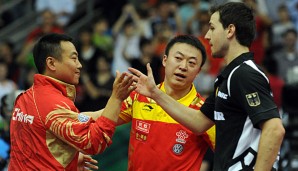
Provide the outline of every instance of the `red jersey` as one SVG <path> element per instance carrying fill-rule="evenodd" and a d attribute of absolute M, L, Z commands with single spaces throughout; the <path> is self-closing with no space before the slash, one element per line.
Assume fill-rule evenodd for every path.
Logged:
<path fill-rule="evenodd" d="M 154 170 L 159 171 L 169 170 L 173 171 L 177 170 L 197 171 L 200 169 L 203 158 L 209 146 L 214 147 L 215 139 L 215 131 L 214 127 L 207 132 L 200 135 L 193 134 L 194 133 L 178 123 L 172 118 L 153 100 L 135 92 L 132 92 L 128 98 L 123 102 L 120 116 L 124 121 L 128 122 L 132 121 L 132 125 L 130 134 L 129 157 L 128 170 L 133 171 L 150 171 Z M 177 101 L 184 105 L 196 109 L 200 109 L 200 107 L 203 103 L 203 98 L 198 94 L 193 85 L 191 91 L 184 97 Z M 163 84 L 159 88 L 165 92 Z"/>
<path fill-rule="evenodd" d="M 11 122 L 11 148 L 10 161 L 8 170 L 12 171 L 17 170 L 67 170 L 72 171 L 77 170 L 78 158 L 79 151 L 88 154 L 96 154 L 102 152 L 106 147 L 112 143 L 111 138 L 115 130 L 115 123 L 104 117 L 99 117 L 96 121 L 89 117 L 80 113 L 73 103 L 76 93 L 75 86 L 67 84 L 47 76 L 36 74 L 34 77 L 34 83 L 32 87 L 22 94 L 16 99 Z"/>

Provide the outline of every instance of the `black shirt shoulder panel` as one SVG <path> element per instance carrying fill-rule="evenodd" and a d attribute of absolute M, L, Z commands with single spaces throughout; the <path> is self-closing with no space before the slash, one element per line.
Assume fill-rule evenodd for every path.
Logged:
<path fill-rule="evenodd" d="M 244 112 L 248 114 L 255 127 L 261 121 L 267 119 L 275 117 L 279 117 L 278 111 L 276 106 L 273 100 L 272 93 L 270 88 L 269 81 L 264 72 L 259 68 L 250 60 L 243 63 L 236 68 L 235 68 L 234 72 L 232 71 L 228 79 L 228 84 L 230 84 L 229 93 L 232 99 L 239 103 L 244 110 Z"/>

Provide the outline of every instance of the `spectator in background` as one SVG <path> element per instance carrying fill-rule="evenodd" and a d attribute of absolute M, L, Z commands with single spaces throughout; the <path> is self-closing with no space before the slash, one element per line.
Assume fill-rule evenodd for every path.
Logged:
<path fill-rule="evenodd" d="M 260 9 L 256 0 L 242 0 L 247 6 L 253 9 L 255 15 L 256 27 L 256 36 L 252 43 L 250 47 L 250 49 L 254 54 L 254 60 L 256 64 L 261 65 L 263 64 L 263 61 L 265 57 L 265 52 L 269 45 L 269 37 L 268 39 L 269 33 L 269 28 L 270 28 L 272 24 L 272 20 L 268 17 L 266 13 L 262 13 Z"/>
<path fill-rule="evenodd" d="M 150 63 L 154 71 L 158 71 L 154 74 L 154 78 L 156 82 L 161 82 L 163 78 L 161 76 L 161 67 L 162 69 L 161 59 L 160 57 L 155 55 L 154 50 L 155 48 L 153 44 L 153 40 L 152 39 L 148 39 L 144 37 L 142 37 L 140 41 L 140 43 L 139 47 L 141 51 L 141 54 L 139 58 L 135 58 L 130 60 L 131 66 L 132 67 L 137 69 L 143 73 L 145 74 L 147 73 L 146 64 L 149 63 Z"/>
<path fill-rule="evenodd" d="M 44 35 L 50 33 L 64 33 L 64 31 L 61 27 L 57 25 L 56 19 L 56 15 L 51 11 L 46 9 L 47 10 L 42 11 L 40 24 L 29 33 L 22 48 L 20 53 L 18 55 L 16 60 L 18 64 L 23 65 L 28 65 L 32 67 L 34 66 L 32 51 L 34 45 L 37 40 Z"/>
<path fill-rule="evenodd" d="M 69 22 L 73 14 L 75 13 L 76 9 L 76 0 L 36 0 L 35 3 L 35 7 L 37 12 L 42 12 L 45 10 L 49 10 L 53 12 L 56 15 L 57 19 L 57 24 L 62 27 L 66 27 Z"/>
<path fill-rule="evenodd" d="M 114 43 L 111 31 L 108 20 L 104 17 L 99 17 L 101 18 L 97 19 L 93 25 L 92 41 L 96 47 L 97 47 L 107 52 L 107 53 L 109 57 L 113 57 L 113 47 Z"/>
<path fill-rule="evenodd" d="M 95 45 L 92 40 L 92 29 L 88 27 L 83 27 L 79 32 L 77 44 L 77 47 L 80 60 L 84 68 L 82 69 L 89 73 L 93 73 L 92 74 L 96 72 L 96 65 L 94 65 L 91 63 L 96 61 L 90 61 L 94 58 L 96 58 L 101 55 L 102 51 L 102 50 L 95 46 Z"/>
<path fill-rule="evenodd" d="M 201 29 L 205 27 L 200 25 L 208 24 L 210 16 L 208 11 L 206 10 L 198 10 L 186 23 L 186 33 L 191 34 L 197 35 L 201 35 Z"/>
<path fill-rule="evenodd" d="M 183 33 L 191 33 L 189 34 L 196 33 L 199 29 L 199 22 L 197 19 L 201 20 L 200 19 L 201 10 L 202 11 L 206 11 L 209 17 L 208 11 L 210 4 L 209 6 L 209 2 L 204 1 L 200 0 L 192 0 L 188 1 L 179 7 L 179 14 L 181 18 L 183 30 Z"/>
<path fill-rule="evenodd" d="M 113 26 L 112 31 L 115 40 L 112 67 L 112 73 L 114 74 L 117 69 L 121 72 L 127 71 L 127 70 L 130 65 L 129 60 L 133 59 L 134 58 L 139 58 L 140 54 L 139 43 L 140 37 L 143 36 L 144 31 L 140 26 L 140 20 L 139 16 L 134 7 L 130 4 L 126 4 L 123 8 L 122 13 L 121 15 Z"/>
<path fill-rule="evenodd" d="M 147 38 L 152 38 L 153 36 L 153 31 L 151 25 L 151 18 L 154 14 L 154 7 L 150 5 L 149 1 L 139 1 L 137 0 L 138 3 L 135 3 L 135 7 L 140 17 L 140 21 L 139 22 L 143 30 L 143 36 Z"/>
<path fill-rule="evenodd" d="M 155 35 L 162 30 L 165 26 L 171 29 L 174 33 L 174 34 L 183 33 L 182 24 L 181 18 L 178 12 L 178 8 L 179 9 L 176 3 L 171 1 L 165 0 L 160 0 L 162 1 L 158 1 L 156 8 L 156 12 L 155 16 L 152 17 L 152 25 L 153 35 Z"/>
<path fill-rule="evenodd" d="M 15 82 L 7 78 L 8 76 L 8 66 L 9 66 L 4 60 L 0 60 L 0 99 L 5 95 L 12 92 L 13 91 L 14 91 L 18 88 Z M 0 105 L 1 107 L 1 102 Z"/>
<path fill-rule="evenodd" d="M 15 59 L 14 58 L 13 48 L 13 44 L 8 41 L 2 40 L 2 42 L 0 42 L 0 59 L 1 59 L 8 63 L 12 63 Z"/>
<path fill-rule="evenodd" d="M 110 59 L 104 51 L 103 51 L 95 57 L 90 60 L 89 68 L 90 67 L 95 69 L 95 71 L 93 72 L 86 72 L 82 73 L 82 77 L 83 93 L 84 93 L 83 98 L 80 105 L 77 107 L 82 111 L 96 111 L 101 109 L 104 108 L 110 96 L 111 96 L 113 84 L 115 78 L 111 72 L 111 61 Z"/>
<path fill-rule="evenodd" d="M 0 60 L 4 60 L 8 65 L 8 78 L 12 80 L 13 80 L 16 84 L 19 78 L 19 67 L 17 63 L 16 62 L 16 55 L 13 51 L 14 46 L 13 43 L 4 40 L 3 42 L 0 42 Z"/>
<path fill-rule="evenodd" d="M 289 11 L 289 13 L 291 17 L 293 22 L 294 22 L 296 30 L 298 30 L 298 0 L 289 0 L 287 1 L 286 2 L 287 6 Z"/>
<path fill-rule="evenodd" d="M 296 48 L 297 36 L 297 31 L 294 29 L 288 29 L 283 35 L 283 46 L 282 50 L 277 51 L 273 54 L 273 58 L 277 61 L 278 74 L 285 82 L 285 84 L 293 84 L 298 83 L 298 52 Z"/>
<path fill-rule="evenodd" d="M 283 45 L 283 41 L 282 34 L 286 32 L 289 29 L 295 29 L 295 26 L 289 14 L 288 8 L 283 4 L 278 7 L 277 15 L 278 13 L 278 20 L 272 24 L 272 37 L 271 42 L 274 49 L 277 48 L 281 47 Z"/>
<path fill-rule="evenodd" d="M 11 118 L 11 116 L 13 109 L 13 105 L 16 98 L 19 94 L 23 92 L 22 90 L 16 90 L 4 95 L 0 100 L 1 100 L 0 111 L 0 126 L 1 124 L 0 131 L 0 169 L 1 171 L 6 170 L 8 169 L 6 168 L 9 161 L 10 140 L 10 131 L 9 127 Z"/>

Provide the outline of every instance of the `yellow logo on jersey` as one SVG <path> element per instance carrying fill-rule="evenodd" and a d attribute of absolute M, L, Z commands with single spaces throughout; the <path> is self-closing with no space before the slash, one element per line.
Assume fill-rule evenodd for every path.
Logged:
<path fill-rule="evenodd" d="M 147 135 L 140 133 L 136 132 L 136 139 L 140 141 L 146 141 L 147 139 Z"/>

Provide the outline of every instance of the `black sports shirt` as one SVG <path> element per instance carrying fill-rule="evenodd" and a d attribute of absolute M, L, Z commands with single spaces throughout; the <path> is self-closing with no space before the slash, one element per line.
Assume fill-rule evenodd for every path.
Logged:
<path fill-rule="evenodd" d="M 272 93 L 270 87 L 268 79 L 264 73 L 253 61 L 253 54 L 249 52 L 241 55 L 231 62 L 215 80 L 214 92 L 211 96 L 207 98 L 201 110 L 206 116 L 215 122 L 216 126 L 216 144 L 214 164 L 214 170 L 219 171 L 229 170 L 227 171 L 251 170 L 255 165 L 261 131 L 259 128 L 259 123 L 272 118 L 279 118 L 280 116 L 277 107 L 273 101 Z M 277 169 L 277 159 L 273 167 Z"/>

